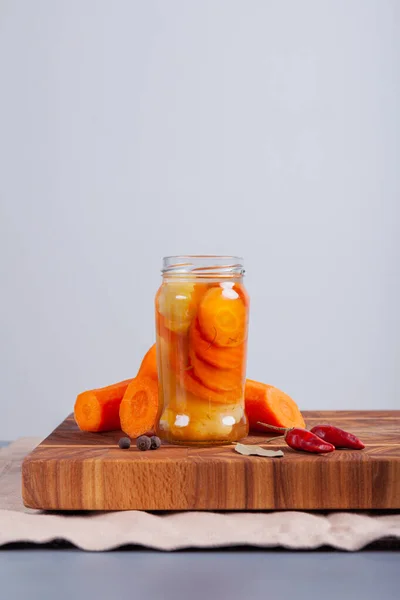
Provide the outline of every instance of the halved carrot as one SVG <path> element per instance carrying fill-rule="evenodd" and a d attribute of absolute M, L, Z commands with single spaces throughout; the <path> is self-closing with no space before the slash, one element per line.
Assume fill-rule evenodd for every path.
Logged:
<path fill-rule="evenodd" d="M 158 407 L 158 383 L 150 377 L 137 376 L 130 384 L 126 390 L 120 406 L 119 413 L 121 428 L 126 434 L 133 438 L 138 437 L 153 429 L 157 417 Z"/>
<path fill-rule="evenodd" d="M 86 391 L 81 393 L 77 396 L 74 408 L 74 413 L 75 419 L 80 429 L 84 431 L 95 432 L 116 430 L 120 429 L 119 409 L 123 396 L 133 379 L 129 379 L 101 388 Z M 149 376 L 157 381 L 156 345 L 154 344 L 145 355 L 142 361 L 138 372 L 138 376 Z"/>
<path fill-rule="evenodd" d="M 297 405 L 291 397 L 278 389 L 270 385 L 247 379 L 245 387 L 245 408 L 248 418 L 251 430 L 256 431 L 267 431 L 266 428 L 258 424 L 259 421 L 275 426 L 282 427 L 296 427 L 305 428 L 305 422 L 301 413 Z"/>
<path fill-rule="evenodd" d="M 75 419 L 80 429 L 84 431 L 96 432 L 116 430 L 120 428 L 119 409 L 122 398 L 132 380 L 132 378 L 106 387 L 91 390 L 80 393 L 77 397 L 74 408 L 74 413 Z"/>
<path fill-rule="evenodd" d="M 190 359 L 194 375 L 207 387 L 214 390 L 224 392 L 239 389 L 243 386 L 243 378 L 241 369 L 222 369 L 212 366 L 198 358 L 194 350 L 190 350 Z"/>
<path fill-rule="evenodd" d="M 137 375 L 148 376 L 154 379 L 158 379 L 157 365 L 156 344 L 153 344 L 147 352 L 143 358 Z"/>
<path fill-rule="evenodd" d="M 242 396 L 242 389 L 240 388 L 228 391 L 216 391 L 205 386 L 200 380 L 196 378 L 192 370 L 181 373 L 180 382 L 183 388 L 189 392 L 195 397 L 212 402 L 226 404 L 226 403 L 239 402 Z"/>
<path fill-rule="evenodd" d="M 199 329 L 197 320 L 194 320 L 190 329 L 190 341 L 193 348 L 199 358 L 213 366 L 225 369 L 233 369 L 241 366 L 245 359 L 245 343 L 235 347 L 224 347 L 216 346 L 202 337 L 201 333 Z"/>
<path fill-rule="evenodd" d="M 199 305 L 198 312 L 198 317 L 199 327 L 205 339 L 218 346 L 227 347 L 238 346 L 243 343 L 247 336 L 247 311 L 243 300 L 238 292 L 230 288 L 220 286 L 209 289 L 203 297 Z"/>

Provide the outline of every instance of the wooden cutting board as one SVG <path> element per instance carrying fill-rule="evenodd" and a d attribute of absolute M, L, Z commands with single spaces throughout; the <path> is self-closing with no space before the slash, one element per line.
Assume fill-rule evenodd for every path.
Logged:
<path fill-rule="evenodd" d="M 284 458 L 245 457 L 235 452 L 232 445 L 203 448 L 164 445 L 157 451 L 140 452 L 134 446 L 129 450 L 120 450 L 117 445 L 121 432 L 92 434 L 79 431 L 71 415 L 24 460 L 22 471 L 23 493 L 24 502 L 27 507 L 55 510 L 118 510 L 131 509 L 154 510 L 218 510 L 285 509 L 300 510 L 325 509 L 400 509 L 400 411 L 327 411 L 304 412 L 308 428 L 321 423 L 330 423 L 357 434 L 367 446 L 363 451 L 339 450 L 324 456 L 292 451 L 279 439 L 267 445 L 273 449 L 281 448 L 284 452 Z M 250 436 L 245 442 L 263 444 L 269 437 L 265 435 Z"/>

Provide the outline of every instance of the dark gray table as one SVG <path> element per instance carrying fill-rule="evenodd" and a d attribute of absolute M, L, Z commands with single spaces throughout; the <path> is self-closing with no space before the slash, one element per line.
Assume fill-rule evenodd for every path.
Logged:
<path fill-rule="evenodd" d="M 90 553 L 77 550 L 36 547 L 29 549 L 0 549 L 0 600 L 7 600 L 90 600 L 95 599 L 120 600 L 198 600 L 271 600 L 273 595 L 276 600 L 348 600 L 392 600 L 400 598 L 400 551 L 366 551 L 351 553 L 329 551 L 303 552 L 240 549 L 201 551 L 183 551 L 168 553 L 139 549 L 101 553 Z"/>
<path fill-rule="evenodd" d="M 86 553 L 75 550 L 0 550 L 0 587 L 2 600 L 52 599 L 57 600 L 127 599 L 158 600 L 266 600 L 274 598 L 281 600 L 378 600 L 394 600 L 399 598 L 399 578 L 400 558 L 398 552 L 367 552 L 359 553 L 242 551 L 202 551 L 166 553 L 142 550 L 101 553 Z"/>

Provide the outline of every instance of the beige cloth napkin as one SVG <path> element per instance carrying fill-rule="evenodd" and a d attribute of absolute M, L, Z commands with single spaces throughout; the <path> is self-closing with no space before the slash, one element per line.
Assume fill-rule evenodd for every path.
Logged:
<path fill-rule="evenodd" d="M 163 550 L 172 550 L 189 547 L 203 548 L 245 545 L 260 547 L 283 547 L 291 549 L 313 549 L 325 545 L 344 550 L 358 550 L 369 544 L 382 538 L 400 538 L 400 513 L 381 516 L 351 513 L 332 513 L 326 516 L 316 513 L 286 511 L 282 512 L 196 512 L 150 513 L 141 511 L 70 513 L 49 513 L 27 509 L 23 506 L 21 498 L 21 463 L 25 455 L 33 449 L 40 440 L 33 438 L 23 438 L 0 451 L 0 545 L 12 542 L 25 542 L 46 543 L 56 539 L 61 539 L 72 543 L 82 549 L 93 551 L 107 550 L 128 544 L 133 544 Z"/>

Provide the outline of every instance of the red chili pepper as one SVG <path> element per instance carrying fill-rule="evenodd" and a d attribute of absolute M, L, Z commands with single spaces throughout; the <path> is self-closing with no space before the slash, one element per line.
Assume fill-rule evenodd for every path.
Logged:
<path fill-rule="evenodd" d="M 336 449 L 332 444 L 327 441 L 325 441 L 313 433 L 304 429 L 298 428 L 287 429 L 284 437 L 287 444 L 293 449 L 306 451 L 314 453 L 326 453 L 331 452 Z"/>
<path fill-rule="evenodd" d="M 288 446 L 296 450 L 300 450 L 315 453 L 328 453 L 334 451 L 335 449 L 334 445 L 322 439 L 310 431 L 300 428 L 282 428 L 273 426 L 260 422 L 258 423 L 272 429 L 283 431 L 284 438 Z"/>
<path fill-rule="evenodd" d="M 352 434 L 334 426 L 328 425 L 318 425 L 310 429 L 313 433 L 322 439 L 332 444 L 337 448 L 362 449 L 366 446 L 357 437 Z"/>

